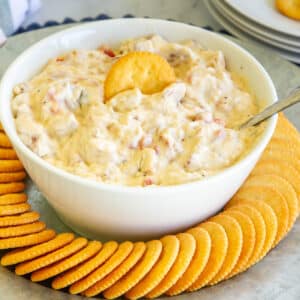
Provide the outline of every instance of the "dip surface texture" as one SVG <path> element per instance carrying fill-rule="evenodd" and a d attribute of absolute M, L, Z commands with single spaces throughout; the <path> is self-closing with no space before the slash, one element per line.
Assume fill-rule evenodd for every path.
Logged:
<path fill-rule="evenodd" d="M 150 36 L 124 42 L 118 48 L 113 49 L 103 46 L 95 50 L 75 50 L 49 61 L 42 71 L 29 81 L 15 86 L 12 106 L 17 132 L 24 143 L 40 157 L 52 164 L 74 174 L 102 182 L 130 186 L 171 185 L 184 183 L 201 179 L 220 171 L 236 162 L 251 148 L 259 132 L 259 127 L 240 131 L 229 129 L 245 120 L 258 111 L 254 98 L 250 95 L 242 81 L 227 70 L 223 54 L 219 51 L 212 51 L 204 49 L 198 44 L 192 41 L 177 43 L 171 43 L 158 36 Z M 103 95 L 103 84 L 110 68 L 119 57 L 132 51 L 149 51 L 163 56 L 175 70 L 177 81 L 158 93 L 149 95 L 144 94 L 137 88 L 122 92 L 105 102 Z"/>

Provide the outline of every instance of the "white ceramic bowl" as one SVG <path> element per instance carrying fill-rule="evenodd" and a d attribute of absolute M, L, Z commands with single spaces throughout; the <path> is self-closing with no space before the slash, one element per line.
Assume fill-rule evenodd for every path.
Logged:
<path fill-rule="evenodd" d="M 0 111 L 1 121 L 5 130 L 12 142 L 29 175 L 54 208 L 64 222 L 76 231 L 89 237 L 107 239 L 113 238 L 121 240 L 130 239 L 150 238 L 185 229 L 218 212 L 241 185 L 254 166 L 260 155 L 267 144 L 274 130 L 276 122 L 276 116 L 270 119 L 262 136 L 246 157 L 227 169 L 215 175 L 201 181 L 169 187 L 131 187 L 103 184 L 79 177 L 66 172 L 49 164 L 36 155 L 23 144 L 16 132 L 10 104 L 12 95 L 12 90 L 15 85 L 29 79 L 39 72 L 49 59 L 69 50 L 79 48 L 95 48 L 102 43 L 109 44 L 115 44 L 122 40 L 155 33 L 163 36 L 172 41 L 179 41 L 185 39 L 193 39 L 201 42 L 204 47 L 222 50 L 225 55 L 228 68 L 244 77 L 248 82 L 252 92 L 260 103 L 271 104 L 277 100 L 275 88 L 270 78 L 262 66 L 247 52 L 235 44 L 220 35 L 196 27 L 174 22 L 149 19 L 116 19 L 112 20 L 89 23 L 71 28 L 50 36 L 40 41 L 25 51 L 13 62 L 4 75 L 0 87 Z"/>

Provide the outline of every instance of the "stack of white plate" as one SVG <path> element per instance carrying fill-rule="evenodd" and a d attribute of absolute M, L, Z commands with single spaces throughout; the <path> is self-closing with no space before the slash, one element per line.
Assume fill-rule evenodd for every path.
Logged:
<path fill-rule="evenodd" d="M 240 38 L 240 39 L 249 40 L 259 43 L 266 48 L 276 51 L 284 57 L 293 62 L 300 63 L 300 21 L 296 21 L 288 18 L 277 11 L 275 7 L 275 0 L 253 0 L 249 1 L 245 0 L 205 0 L 206 5 L 212 15 L 227 31 Z"/>

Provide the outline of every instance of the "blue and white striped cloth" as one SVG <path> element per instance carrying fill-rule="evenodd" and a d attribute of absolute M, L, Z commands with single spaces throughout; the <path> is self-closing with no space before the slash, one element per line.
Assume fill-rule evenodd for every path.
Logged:
<path fill-rule="evenodd" d="M 6 39 L 6 37 L 16 31 L 28 15 L 32 14 L 39 9 L 40 5 L 40 0 L 0 0 L 0 45 L 4 43 Z"/>

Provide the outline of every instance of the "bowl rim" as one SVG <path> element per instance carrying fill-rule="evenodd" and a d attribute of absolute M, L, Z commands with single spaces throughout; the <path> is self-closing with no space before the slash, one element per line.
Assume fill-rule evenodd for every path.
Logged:
<path fill-rule="evenodd" d="M 139 193 L 145 194 L 166 193 L 182 191 L 189 189 L 196 185 L 202 184 L 204 185 L 208 182 L 220 179 L 233 173 L 247 163 L 255 155 L 257 151 L 262 152 L 274 132 L 277 120 L 276 114 L 267 121 L 266 127 L 260 137 L 247 153 L 241 158 L 230 166 L 214 174 L 199 180 L 174 185 L 160 186 L 128 186 L 119 184 L 99 182 L 95 180 L 79 176 L 64 170 L 51 164 L 40 157 L 28 148 L 21 140 L 18 135 L 14 126 L 10 126 L 7 121 L 14 118 L 11 113 L 11 117 L 5 114 L 2 108 L 10 104 L 11 99 L 7 100 L 2 100 L 4 97 L 5 83 L 10 73 L 18 66 L 19 62 L 23 60 L 23 57 L 29 55 L 32 50 L 51 40 L 73 32 L 93 26 L 97 24 L 121 22 L 128 23 L 133 22 L 156 23 L 171 23 L 188 28 L 190 27 L 220 40 L 224 43 L 236 48 L 248 58 L 263 75 L 268 83 L 268 87 L 272 95 L 272 103 L 277 101 L 277 95 L 275 87 L 272 80 L 267 72 L 254 56 L 243 48 L 220 34 L 192 25 L 180 22 L 151 18 L 117 18 L 113 19 L 89 22 L 73 26 L 50 35 L 33 44 L 15 58 L 3 74 L 0 84 L 0 119 L 3 127 L 8 136 L 16 147 L 16 150 L 22 152 L 27 158 L 54 175 L 67 180 L 71 181 L 75 184 L 82 184 L 88 187 L 114 192 Z"/>

